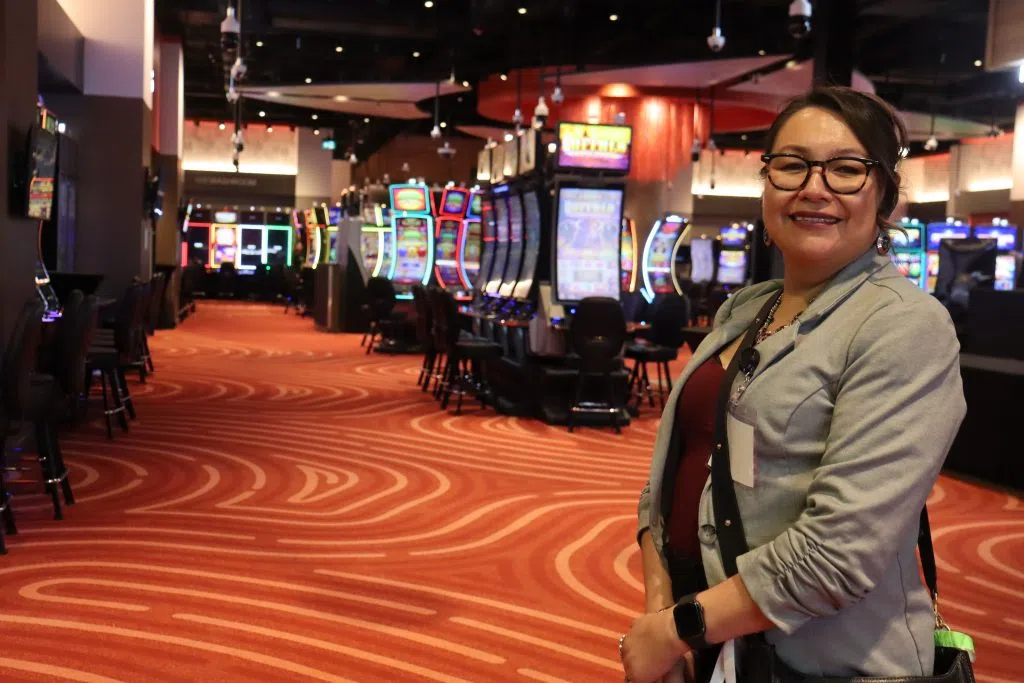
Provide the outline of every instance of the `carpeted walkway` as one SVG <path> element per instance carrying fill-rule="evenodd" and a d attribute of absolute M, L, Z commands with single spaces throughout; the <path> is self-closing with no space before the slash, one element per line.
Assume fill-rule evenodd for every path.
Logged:
<path fill-rule="evenodd" d="M 140 420 L 110 443 L 97 423 L 66 438 L 65 449 L 79 501 L 60 523 L 50 519 L 48 500 L 22 494 L 14 500 L 21 530 L 0 562 L 0 681 L 543 681 L 622 681 L 615 643 L 642 603 L 638 552 L 633 539 L 636 496 L 644 481 L 656 422 L 652 411 L 620 437 L 592 429 L 569 435 L 562 429 L 485 412 L 451 417 L 415 387 L 418 358 L 363 355 L 358 336 L 318 335 L 310 322 L 266 306 L 206 303 L 182 328 L 159 334 L 152 344 L 158 372 L 145 387 L 134 385 Z M 1024 677 L 1024 507 L 1018 498 L 944 478 L 932 497 L 946 618 L 977 640 L 980 682 L 1019 683 Z"/>

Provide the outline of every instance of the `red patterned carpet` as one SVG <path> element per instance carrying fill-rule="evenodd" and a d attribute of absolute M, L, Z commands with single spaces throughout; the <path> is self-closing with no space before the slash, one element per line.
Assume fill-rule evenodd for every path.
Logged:
<path fill-rule="evenodd" d="M 160 333 L 152 344 L 158 371 L 147 386 L 134 386 L 140 420 L 110 443 L 96 423 L 67 437 L 65 449 L 79 501 L 60 523 L 50 519 L 48 499 L 23 494 L 14 499 L 21 530 L 0 562 L 0 629 L 5 647 L 0 655 L 0 681 L 610 681 L 622 681 L 615 643 L 641 604 L 639 557 L 633 538 L 636 496 L 644 481 L 656 422 L 651 416 L 634 424 L 623 436 L 589 429 L 573 435 L 537 422 L 495 416 L 491 411 L 456 417 L 444 414 L 415 387 L 418 358 L 362 355 L 358 337 L 317 334 L 309 322 L 260 305 L 206 303 L 178 330 Z M 980 682 L 1019 683 L 1024 675 L 1024 509 L 1019 498 L 944 478 L 932 497 L 946 618 L 976 639 Z"/>

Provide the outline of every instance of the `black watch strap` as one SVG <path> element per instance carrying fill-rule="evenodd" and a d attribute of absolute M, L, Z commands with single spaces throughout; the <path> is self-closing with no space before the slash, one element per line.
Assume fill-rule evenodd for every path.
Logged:
<path fill-rule="evenodd" d="M 697 599 L 697 594 L 693 593 L 681 599 L 673 608 L 673 614 L 677 634 L 680 640 L 686 643 L 691 650 L 699 651 L 711 647 L 705 638 L 706 632 L 706 625 L 703 608 Z"/>

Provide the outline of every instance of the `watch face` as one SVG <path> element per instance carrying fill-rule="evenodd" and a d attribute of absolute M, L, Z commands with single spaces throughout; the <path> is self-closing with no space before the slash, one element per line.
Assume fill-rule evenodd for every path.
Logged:
<path fill-rule="evenodd" d="M 679 603 L 674 609 L 674 618 L 678 635 L 681 640 L 684 640 L 705 635 L 705 629 L 702 611 L 699 605 L 696 602 L 690 601 Z"/>

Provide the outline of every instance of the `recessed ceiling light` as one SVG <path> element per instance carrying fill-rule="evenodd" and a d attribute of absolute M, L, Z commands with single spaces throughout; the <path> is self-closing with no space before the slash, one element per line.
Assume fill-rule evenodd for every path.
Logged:
<path fill-rule="evenodd" d="M 313 121 L 318 120 L 318 114 L 313 113 L 311 117 Z"/>
<path fill-rule="evenodd" d="M 527 12 L 527 8 L 525 7 L 519 7 L 517 12 L 521 15 L 525 15 Z"/>
<path fill-rule="evenodd" d="M 259 40 L 255 42 L 256 47 L 263 47 L 263 41 Z"/>
<path fill-rule="evenodd" d="M 311 84 L 312 82 L 312 78 L 307 77 L 305 80 L 306 85 L 307 84 Z"/>
<path fill-rule="evenodd" d="M 258 114 L 260 118 L 264 118 L 266 116 L 266 112 L 262 110 L 258 112 Z"/>
<path fill-rule="evenodd" d="M 508 79 L 508 78 L 507 74 L 504 74 L 504 73 L 500 75 L 500 79 L 503 81 L 507 81 Z"/>
<path fill-rule="evenodd" d="M 791 69 L 797 69 L 799 65 L 797 61 L 791 59 L 786 62 L 786 68 Z"/>
<path fill-rule="evenodd" d="M 218 127 L 220 131 L 221 130 L 225 130 L 226 128 L 226 124 L 224 123 L 220 123 Z"/>
<path fill-rule="evenodd" d="M 434 3 L 433 0 L 425 0 L 424 5 L 424 7 L 429 9 L 434 7 Z"/>
<path fill-rule="evenodd" d="M 267 95 L 272 98 L 277 98 L 281 96 L 281 93 L 277 91 L 268 91 Z"/>
<path fill-rule="evenodd" d="M 758 55 L 760 56 L 764 56 L 766 55 L 766 51 L 762 49 L 758 51 Z"/>
<path fill-rule="evenodd" d="M 320 134 L 320 130 L 317 128 L 313 130 L 313 134 L 316 136 L 319 136 Z"/>
<path fill-rule="evenodd" d="M 977 67 L 981 67 L 984 65 L 983 64 L 982 60 L 979 59 L 974 61 L 974 66 Z"/>
<path fill-rule="evenodd" d="M 370 123 L 371 119 L 369 117 L 365 117 L 364 119 L 364 123 Z"/>
<path fill-rule="evenodd" d="M 470 87 L 470 83 L 467 81 L 463 81 L 462 83 L 463 87 L 468 88 Z"/>
<path fill-rule="evenodd" d="M 613 22 L 618 21 L 619 17 L 617 14 L 612 14 L 609 16 L 609 20 Z"/>
<path fill-rule="evenodd" d="M 333 100 L 339 102 L 345 102 L 349 100 L 350 99 L 346 96 L 342 95 L 338 95 L 333 98 Z"/>
<path fill-rule="evenodd" d="M 273 133 L 273 127 L 272 125 L 268 125 L 266 130 L 267 130 L 268 133 Z"/>
<path fill-rule="evenodd" d="M 447 124 L 448 125 L 446 122 L 442 122 L 439 124 L 441 129 L 447 128 Z"/>
<path fill-rule="evenodd" d="M 745 141 L 748 139 L 748 135 L 746 134 L 742 134 L 741 136 L 741 140 L 744 141 Z"/>
<path fill-rule="evenodd" d="M 413 58 L 419 58 L 421 55 L 422 54 L 418 51 L 414 51 L 412 54 Z"/>
<path fill-rule="evenodd" d="M 335 51 L 337 53 L 342 53 L 344 49 L 342 46 L 336 46 Z"/>

